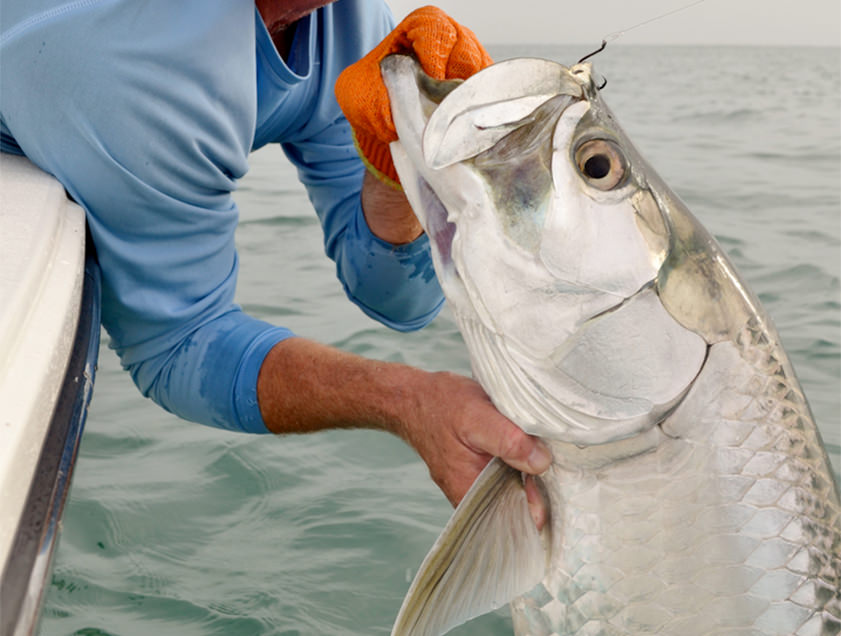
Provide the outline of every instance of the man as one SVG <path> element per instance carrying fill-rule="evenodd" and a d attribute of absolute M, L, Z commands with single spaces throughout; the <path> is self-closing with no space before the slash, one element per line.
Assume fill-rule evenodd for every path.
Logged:
<path fill-rule="evenodd" d="M 394 132 L 377 61 L 388 52 L 412 51 L 426 68 L 441 76 L 467 76 L 491 61 L 472 34 L 432 7 L 413 13 L 397 29 L 382 0 L 230 0 L 222 3 L 203 0 L 7 0 L 0 18 L 0 143 L 3 151 L 23 154 L 61 181 L 72 197 L 84 207 L 103 274 L 103 323 L 122 362 L 143 394 L 182 418 L 232 430 L 283 433 L 354 427 L 381 429 L 399 435 L 416 449 L 450 502 L 457 503 L 493 454 L 525 472 L 537 474 L 549 466 L 547 449 L 499 414 L 478 385 L 466 378 L 367 359 L 332 349 L 250 317 L 232 303 L 238 265 L 233 241 L 238 212 L 230 194 L 246 170 L 249 151 L 277 141 L 297 168 L 324 229 L 326 249 L 349 296 L 365 313 L 395 329 L 416 329 L 429 322 L 441 307 L 441 294 L 430 269 L 427 240 L 394 179 L 387 144 Z M 340 72 L 351 65 L 339 88 L 350 127 L 332 91 Z M 355 152 L 352 125 L 365 166 Z"/>

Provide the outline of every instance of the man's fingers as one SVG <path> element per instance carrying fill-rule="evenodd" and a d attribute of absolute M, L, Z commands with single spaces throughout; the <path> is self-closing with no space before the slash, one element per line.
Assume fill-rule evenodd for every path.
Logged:
<path fill-rule="evenodd" d="M 548 508 L 545 500 L 537 485 L 534 477 L 529 475 L 525 478 L 524 486 L 530 514 L 539 532 L 548 520 Z"/>
<path fill-rule="evenodd" d="M 483 468 L 492 457 L 497 457 L 513 468 L 526 474 L 537 475 L 546 471 L 552 463 L 551 453 L 544 442 L 527 434 L 499 412 L 478 383 L 466 377 L 446 372 L 436 372 L 423 377 L 430 383 L 421 387 L 422 409 L 412 409 L 401 434 L 419 453 L 429 467 L 431 476 L 454 506 L 459 502 Z M 533 498 L 535 522 L 539 524 L 545 522 L 540 518 L 541 499 Z"/>
<path fill-rule="evenodd" d="M 533 443 L 533 447 L 526 460 L 527 468 L 522 468 L 521 470 L 535 475 L 543 473 L 550 467 L 552 460 L 552 456 L 550 451 L 540 439 L 528 436 Z"/>
<path fill-rule="evenodd" d="M 482 427 L 469 442 L 477 449 L 499 458 L 512 467 L 529 474 L 540 474 L 549 468 L 552 458 L 550 451 L 541 440 L 525 433 L 508 420 L 494 412 L 495 417 L 487 419 Z"/>
<path fill-rule="evenodd" d="M 551 453 L 542 441 L 537 438 L 526 435 L 523 433 L 524 441 L 516 447 L 515 452 L 505 455 L 499 455 L 500 458 L 509 465 L 528 474 L 538 475 L 546 471 L 550 466 L 552 459 Z"/>

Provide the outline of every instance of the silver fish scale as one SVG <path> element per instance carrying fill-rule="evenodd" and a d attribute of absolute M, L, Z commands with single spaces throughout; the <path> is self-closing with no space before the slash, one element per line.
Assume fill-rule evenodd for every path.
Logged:
<path fill-rule="evenodd" d="M 841 507 L 827 458 L 800 387 L 777 340 L 754 319 L 719 355 L 711 355 L 708 365 L 727 368 L 727 373 L 700 378 L 674 416 L 691 420 L 677 439 L 665 438 L 653 452 L 593 469 L 582 469 L 565 460 L 558 461 L 544 480 L 553 507 L 562 517 L 552 519 L 553 544 L 551 574 L 533 591 L 511 603 L 515 629 L 518 636 L 668 634 L 734 636 L 792 634 L 803 636 L 841 634 Z"/>

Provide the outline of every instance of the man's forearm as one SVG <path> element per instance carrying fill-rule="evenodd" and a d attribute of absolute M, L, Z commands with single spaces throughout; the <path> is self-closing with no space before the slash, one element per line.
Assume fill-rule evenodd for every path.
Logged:
<path fill-rule="evenodd" d="M 496 410 L 480 386 L 471 379 L 446 372 L 428 372 L 399 364 L 367 359 L 300 338 L 289 338 L 275 345 L 264 360 L 258 379 L 258 398 L 265 425 L 274 433 L 303 433 L 335 428 L 368 428 L 388 431 L 398 435 L 413 447 L 429 467 L 430 475 L 454 505 L 460 501 L 476 477 L 492 456 L 498 456 L 519 470 L 536 474 L 548 468 L 551 457 L 543 444 L 524 433 Z"/>
<path fill-rule="evenodd" d="M 402 414 L 411 398 L 404 388 L 411 383 L 417 384 L 426 373 L 406 366 L 367 359 L 302 338 L 291 338 L 276 344 L 264 360 L 258 379 L 258 398 L 265 425 L 274 433 L 302 433 L 334 428 L 370 428 L 384 430 L 403 436 L 400 426 Z"/>
<path fill-rule="evenodd" d="M 411 408 L 412 395 L 407 395 L 406 387 L 419 387 L 431 374 L 407 366 L 366 359 L 301 338 L 293 338 L 276 345 L 263 362 L 258 380 L 258 399 L 265 424 L 274 433 L 307 432 L 332 428 L 375 428 L 395 433 L 407 440 L 410 436 L 404 429 L 407 408 Z M 369 229 L 378 238 L 397 245 L 413 242 L 423 231 L 403 193 L 381 182 L 366 171 L 361 196 L 362 206 Z"/>
<path fill-rule="evenodd" d="M 386 241 L 397 245 L 409 243 L 417 238 L 423 233 L 423 229 L 414 214 L 403 192 L 388 186 L 366 171 L 363 183 L 362 196 L 362 206 L 366 221 L 373 234 Z"/>

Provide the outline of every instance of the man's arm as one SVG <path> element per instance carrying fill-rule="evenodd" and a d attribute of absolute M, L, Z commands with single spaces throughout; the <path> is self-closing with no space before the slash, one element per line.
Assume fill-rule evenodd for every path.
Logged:
<path fill-rule="evenodd" d="M 423 229 L 413 212 L 403 191 L 387 185 L 366 171 L 363 183 L 362 194 L 362 206 L 366 222 L 372 233 L 379 238 L 396 245 L 411 243 L 423 233 Z"/>
<path fill-rule="evenodd" d="M 404 365 L 367 359 L 298 337 L 285 340 L 274 346 L 264 360 L 258 379 L 257 394 L 265 425 L 274 433 L 303 433 L 335 428 L 363 428 L 387 431 L 398 435 L 416 449 L 429 468 L 430 475 L 454 505 L 458 503 L 491 457 L 497 456 L 510 465 L 529 474 L 538 474 L 549 468 L 550 454 L 540 441 L 527 435 L 497 411 L 479 385 L 469 378 L 445 372 L 431 373 Z"/>

